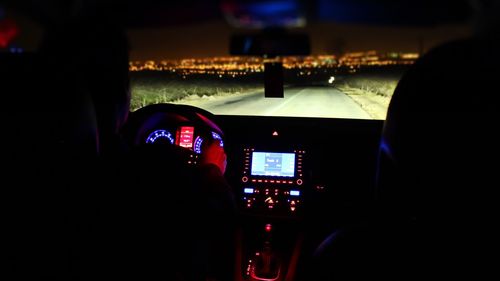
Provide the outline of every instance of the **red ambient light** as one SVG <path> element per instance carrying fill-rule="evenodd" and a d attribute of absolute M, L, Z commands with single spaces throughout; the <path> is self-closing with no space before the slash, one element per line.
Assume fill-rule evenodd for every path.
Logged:
<path fill-rule="evenodd" d="M 272 225 L 270 224 L 266 224 L 265 227 L 265 231 L 267 232 L 271 232 L 272 228 Z"/>
<path fill-rule="evenodd" d="M 185 148 L 191 148 L 193 147 L 194 131 L 194 127 L 184 127 L 184 126 L 180 128 L 178 134 L 179 136 L 178 141 L 178 145 Z"/>

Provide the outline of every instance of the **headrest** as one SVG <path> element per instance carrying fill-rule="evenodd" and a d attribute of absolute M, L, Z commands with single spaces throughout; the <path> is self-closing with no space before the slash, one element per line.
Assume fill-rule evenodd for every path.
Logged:
<path fill-rule="evenodd" d="M 398 206 L 416 211 L 417 206 L 449 206 L 440 201 L 446 198 L 451 202 L 456 198 L 463 198 L 467 191 L 461 187 L 471 183 L 475 185 L 488 178 L 487 160 L 495 146 L 492 142 L 497 120 L 496 107 L 498 96 L 495 86 L 500 76 L 499 59 L 497 55 L 498 45 L 495 41 L 472 39 L 449 43 L 431 51 L 416 62 L 399 82 L 391 101 L 382 137 L 378 181 L 380 198 Z"/>
<path fill-rule="evenodd" d="M 108 22 L 71 22 L 59 28 L 49 31 L 42 48 L 49 58 L 49 62 L 56 68 L 61 64 L 65 65 L 64 76 L 68 76 L 78 90 L 87 93 L 91 97 L 95 112 L 99 133 L 99 141 L 102 151 L 103 147 L 113 146 L 114 138 L 122 127 L 128 115 L 130 98 L 128 70 L 128 42 L 123 30 Z"/>

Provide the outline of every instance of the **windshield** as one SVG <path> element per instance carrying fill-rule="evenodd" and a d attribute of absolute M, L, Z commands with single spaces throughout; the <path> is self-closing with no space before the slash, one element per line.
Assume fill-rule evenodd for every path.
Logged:
<path fill-rule="evenodd" d="M 467 37 L 472 33 L 469 24 L 461 22 L 429 25 L 393 24 L 383 20 L 378 23 L 363 23 L 363 17 L 357 22 L 343 22 L 341 13 L 334 16 L 341 21 L 323 20 L 319 16 L 316 21 L 306 22 L 300 16 L 294 21 L 292 31 L 299 31 L 310 37 L 310 56 L 278 56 L 274 57 L 230 55 L 230 37 L 242 31 L 241 26 L 234 26 L 234 20 L 241 24 L 248 20 L 245 15 L 233 20 L 232 26 L 227 19 L 188 19 L 184 22 L 178 18 L 167 24 L 130 26 L 127 32 L 130 43 L 131 107 L 132 111 L 155 103 L 175 103 L 193 105 L 220 115 L 241 115 L 342 118 L 355 119 L 385 119 L 389 102 L 399 80 L 410 65 L 422 55 L 435 46 L 451 40 Z M 41 36 L 41 30 L 15 12 L 0 8 L 0 51 L 21 52 L 34 49 Z M 282 80 L 283 98 L 266 98 L 265 84 L 277 80 Z M 268 70 L 275 76 L 267 77 L 265 63 L 279 66 Z M 340 11 L 326 6 L 322 11 Z M 283 46 L 292 48 L 291 43 Z M 172 6 L 168 10 L 176 11 Z M 160 16 L 164 20 L 170 17 Z M 282 19 L 289 19 L 285 14 Z M 193 10 L 200 12 L 200 8 Z"/>
<path fill-rule="evenodd" d="M 196 25 L 163 27 L 155 29 L 133 29 L 128 31 L 132 47 L 130 67 L 132 82 L 132 111 L 150 104 L 168 102 L 198 106 L 215 114 L 233 115 L 312 117 L 363 119 L 385 119 L 387 108 L 394 90 L 403 73 L 421 55 L 434 46 L 453 39 L 464 37 L 468 34 L 468 29 L 461 25 L 434 26 L 417 28 L 410 26 L 384 26 L 320 23 L 310 24 L 304 29 L 310 37 L 312 53 L 308 56 L 287 56 L 268 59 L 257 56 L 230 56 L 228 45 L 233 30 L 223 22 L 210 22 Z M 283 64 L 284 98 L 266 98 L 264 94 L 265 77 L 263 64 L 270 61 Z"/>

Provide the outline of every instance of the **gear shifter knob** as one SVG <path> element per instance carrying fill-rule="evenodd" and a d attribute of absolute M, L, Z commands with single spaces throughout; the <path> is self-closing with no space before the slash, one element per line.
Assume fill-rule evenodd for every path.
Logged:
<path fill-rule="evenodd" d="M 252 279 L 257 280 L 279 280 L 281 271 L 281 262 L 277 254 L 273 251 L 269 245 L 266 245 L 259 255 L 257 255 L 255 260 L 254 267 L 252 274 Z"/>

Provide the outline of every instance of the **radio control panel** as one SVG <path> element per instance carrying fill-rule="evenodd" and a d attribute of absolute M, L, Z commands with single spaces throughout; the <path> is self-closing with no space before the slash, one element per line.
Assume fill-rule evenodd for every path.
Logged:
<path fill-rule="evenodd" d="M 294 215 L 301 212 L 303 193 L 303 188 L 305 184 L 304 177 L 304 159 L 306 152 L 303 150 L 277 151 L 257 150 L 253 148 L 244 148 L 244 163 L 241 178 L 241 184 L 240 203 L 242 208 L 248 212 L 281 215 Z"/>

